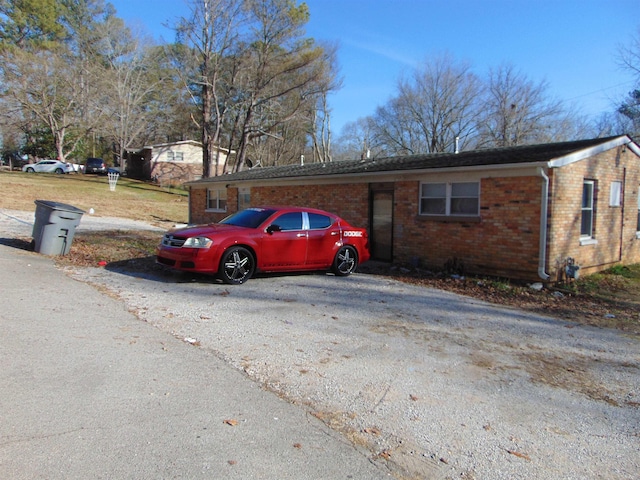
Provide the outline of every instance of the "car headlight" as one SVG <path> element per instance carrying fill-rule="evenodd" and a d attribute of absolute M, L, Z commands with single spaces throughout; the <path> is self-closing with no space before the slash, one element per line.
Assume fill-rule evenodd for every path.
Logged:
<path fill-rule="evenodd" d="M 206 237 L 202 236 L 196 237 L 191 237 L 187 239 L 183 245 L 183 247 L 190 248 L 208 248 L 213 244 L 212 240 Z"/>

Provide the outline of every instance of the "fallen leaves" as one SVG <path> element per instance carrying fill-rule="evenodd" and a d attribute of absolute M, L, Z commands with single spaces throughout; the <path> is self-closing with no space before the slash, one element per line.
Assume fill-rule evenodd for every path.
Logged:
<path fill-rule="evenodd" d="M 223 423 L 230 426 L 237 426 L 239 422 L 237 420 L 233 419 L 227 419 L 223 420 Z"/>
<path fill-rule="evenodd" d="M 523 453 L 517 451 L 506 449 L 507 453 L 508 453 L 517 457 L 520 458 L 524 459 L 528 461 L 531 461 L 531 458 L 527 455 Z"/>

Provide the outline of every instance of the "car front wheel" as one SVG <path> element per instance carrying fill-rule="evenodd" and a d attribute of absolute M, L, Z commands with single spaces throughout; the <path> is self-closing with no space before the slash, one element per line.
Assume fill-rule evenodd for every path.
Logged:
<path fill-rule="evenodd" d="M 56 174 L 63 174 L 64 172 L 61 168 L 57 168 L 55 171 Z"/>
<path fill-rule="evenodd" d="M 225 283 L 237 285 L 244 283 L 252 276 L 255 270 L 255 261 L 251 252 L 243 247 L 232 247 L 225 252 L 222 258 L 219 271 L 219 275 Z"/>
<path fill-rule="evenodd" d="M 354 247 L 348 246 L 343 246 L 337 253 L 334 260 L 332 270 L 337 276 L 345 276 L 349 275 L 355 271 L 357 266 L 357 253 Z"/>

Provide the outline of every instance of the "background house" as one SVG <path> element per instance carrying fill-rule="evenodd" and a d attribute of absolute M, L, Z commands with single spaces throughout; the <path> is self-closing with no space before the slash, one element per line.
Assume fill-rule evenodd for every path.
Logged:
<path fill-rule="evenodd" d="M 354 161 L 258 168 L 229 175 L 190 182 L 190 223 L 202 223 L 216 221 L 233 212 L 253 205 L 286 204 L 316 207 L 334 212 L 356 225 L 369 229 L 372 258 L 439 269 L 447 265 L 469 273 L 484 274 L 533 281 L 555 281 L 576 270 L 568 267 L 579 266 L 583 275 L 621 264 L 640 263 L 640 148 L 627 135 L 600 139 L 443 154 L 433 154 Z"/>
<path fill-rule="evenodd" d="M 126 169 L 128 176 L 142 180 L 152 180 L 162 185 L 177 185 L 190 181 L 196 180 L 202 177 L 203 157 L 203 145 L 199 142 L 191 140 L 146 146 L 138 150 L 126 150 Z M 228 155 L 228 150 L 219 148 L 218 175 L 222 174 L 225 162 Z M 210 171 L 215 172 L 217 167 L 212 164 Z"/>

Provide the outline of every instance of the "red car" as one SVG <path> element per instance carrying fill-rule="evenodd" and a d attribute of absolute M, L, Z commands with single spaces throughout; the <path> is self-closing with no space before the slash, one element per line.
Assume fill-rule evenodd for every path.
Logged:
<path fill-rule="evenodd" d="M 257 271 L 269 272 L 330 270 L 339 276 L 346 276 L 355 271 L 358 264 L 367 261 L 370 257 L 367 233 L 365 229 L 353 227 L 338 216 L 321 210 L 295 207 L 257 207 L 244 210 L 231 215 L 216 224 L 188 227 L 167 232 L 158 247 L 156 262 L 180 270 L 210 274 L 218 274 L 223 281 L 230 284 L 242 284 Z"/>

